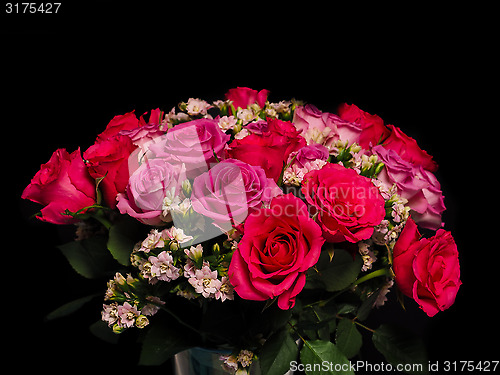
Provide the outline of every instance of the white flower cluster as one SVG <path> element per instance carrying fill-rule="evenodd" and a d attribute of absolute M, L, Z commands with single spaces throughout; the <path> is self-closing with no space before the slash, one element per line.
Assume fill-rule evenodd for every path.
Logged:
<path fill-rule="evenodd" d="M 212 269 L 209 261 L 203 259 L 203 245 L 192 246 L 188 249 L 181 249 L 181 245 L 194 238 L 185 235 L 182 229 L 171 227 L 160 232 L 154 228 L 132 255 L 132 264 L 140 270 L 140 275 L 150 284 L 154 285 L 160 281 L 169 282 L 178 280 L 177 285 L 173 288 L 179 296 L 189 299 L 193 299 L 201 296 L 208 299 L 214 298 L 222 301 L 234 299 L 233 289 L 227 276 L 227 269 L 223 272 L 224 267 L 216 267 Z"/>
<path fill-rule="evenodd" d="M 296 104 L 294 101 L 281 101 L 277 103 L 267 101 L 262 109 L 257 103 L 250 105 L 246 108 L 234 108 L 232 101 L 228 100 L 216 100 L 211 104 L 204 100 L 196 98 L 189 98 L 188 102 L 181 102 L 178 107 L 179 113 L 174 106 L 170 112 L 166 113 L 160 125 L 160 130 L 167 130 L 180 123 L 187 122 L 194 119 L 205 118 L 213 119 L 213 117 L 208 111 L 212 108 L 218 108 L 221 115 L 216 117 L 220 128 L 225 132 L 231 130 L 237 139 L 250 134 L 244 127 L 250 123 L 262 120 L 268 118 L 280 118 L 284 120 L 291 120 L 292 114 L 292 110 Z"/>
<path fill-rule="evenodd" d="M 157 296 L 145 295 L 140 280 L 128 274 L 126 278 L 121 273 L 116 273 L 114 278 L 107 283 L 108 287 L 105 296 L 105 301 L 114 301 L 110 304 L 103 304 L 102 318 L 115 333 L 121 333 L 124 329 L 132 327 L 143 328 L 149 324 L 148 316 L 154 315 L 164 303 Z"/>
<path fill-rule="evenodd" d="M 374 232 L 372 238 L 373 242 L 379 245 L 388 245 L 393 246 L 410 215 L 410 207 L 407 205 L 408 201 L 397 194 L 397 189 L 395 185 L 389 186 L 377 179 L 372 179 L 372 181 L 378 188 L 385 201 L 386 217 L 379 225 L 374 228 Z"/>
<path fill-rule="evenodd" d="M 255 358 L 255 356 L 253 352 L 249 350 L 241 350 L 239 353 L 226 356 L 221 356 L 220 359 L 223 362 L 222 367 L 227 371 L 233 374 L 238 375 L 246 375 L 250 373 L 250 366 Z"/>

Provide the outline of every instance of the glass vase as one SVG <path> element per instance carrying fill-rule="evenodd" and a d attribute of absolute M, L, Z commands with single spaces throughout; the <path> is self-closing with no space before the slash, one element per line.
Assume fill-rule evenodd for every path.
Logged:
<path fill-rule="evenodd" d="M 232 374 L 222 367 L 222 362 L 219 356 L 232 354 L 228 351 L 207 349 L 195 347 L 176 354 L 174 357 L 174 375 L 223 375 Z M 258 362 L 254 362 L 250 367 L 249 375 L 261 375 L 260 367 Z M 289 371 L 284 375 L 293 375 L 293 371 Z"/>

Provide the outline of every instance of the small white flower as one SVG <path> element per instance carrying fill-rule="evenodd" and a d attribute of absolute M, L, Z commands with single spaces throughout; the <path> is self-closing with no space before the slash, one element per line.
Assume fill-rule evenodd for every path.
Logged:
<path fill-rule="evenodd" d="M 194 261 L 196 261 L 202 257 L 203 252 L 203 248 L 201 244 L 198 244 L 196 247 L 192 246 L 191 245 L 190 249 L 185 249 L 184 252 L 188 257 L 190 259 Z"/>
<path fill-rule="evenodd" d="M 226 299 L 230 300 L 234 300 L 234 289 L 232 285 L 230 284 L 229 280 L 225 275 L 221 280 L 221 284 L 215 294 L 215 298 L 218 300 L 220 299 L 223 303 Z"/>
<path fill-rule="evenodd" d="M 377 308 L 384 305 L 387 300 L 387 295 L 394 283 L 395 282 L 391 279 L 384 285 L 378 295 L 376 300 L 373 305 L 373 307 L 377 307 Z"/>
<path fill-rule="evenodd" d="M 102 318 L 103 321 L 107 323 L 110 327 L 117 321 L 119 317 L 117 308 L 118 304 L 115 302 L 109 305 L 103 304 L 103 311 L 101 312 Z"/>
<path fill-rule="evenodd" d="M 178 195 L 176 195 L 176 190 L 174 186 L 170 189 L 165 191 L 165 196 L 162 203 L 162 207 L 163 215 L 166 216 L 169 214 L 172 209 L 172 206 L 178 205 L 181 201 Z"/>
<path fill-rule="evenodd" d="M 192 206 L 191 201 L 189 198 L 185 198 L 182 202 L 179 202 L 175 203 L 170 206 L 170 211 L 184 215 L 186 215 L 189 210 Z"/>
<path fill-rule="evenodd" d="M 237 119 L 233 116 L 224 116 L 220 118 L 218 124 L 220 128 L 224 131 L 226 131 L 232 129 L 233 129 L 237 122 Z"/>
<path fill-rule="evenodd" d="M 207 114 L 207 110 L 211 107 L 209 103 L 203 100 L 192 98 L 190 98 L 187 103 L 186 110 L 187 111 L 189 115 L 205 115 Z"/>
<path fill-rule="evenodd" d="M 247 129 L 242 129 L 242 130 L 238 132 L 235 136 L 235 139 L 242 139 L 249 135 L 250 135 L 250 134 Z"/>
<path fill-rule="evenodd" d="M 163 281 L 169 282 L 176 279 L 180 277 L 179 269 L 173 265 L 173 258 L 169 251 L 162 251 L 157 257 L 151 256 L 148 259 L 151 264 L 151 271 L 150 269 L 151 276 Z"/>
<path fill-rule="evenodd" d="M 278 113 L 277 112 L 275 108 L 266 108 L 265 111 L 265 113 L 267 117 L 276 118 Z"/>
<path fill-rule="evenodd" d="M 188 281 L 194 288 L 197 293 L 202 294 L 206 298 L 211 298 L 215 297 L 215 294 L 221 285 L 221 281 L 217 279 L 217 271 L 212 271 L 208 265 L 204 265 L 201 270 L 195 270 L 195 277 L 191 277 Z"/>
<path fill-rule="evenodd" d="M 240 362 L 243 367 L 249 367 L 252 362 L 254 354 L 252 351 L 246 350 L 241 350 L 237 357 L 238 361 L 239 362 Z"/>
<path fill-rule="evenodd" d="M 165 246 L 165 244 L 162 238 L 161 234 L 157 229 L 153 229 L 148 235 L 146 239 L 142 242 L 139 251 L 142 251 L 147 253 L 151 250 L 155 248 L 161 248 Z"/>
<path fill-rule="evenodd" d="M 373 241 L 369 240 L 367 241 L 362 241 L 358 243 L 358 249 L 363 261 L 362 271 L 366 271 L 372 268 L 372 264 L 377 260 L 377 258 L 374 253 L 370 250 L 371 242 Z"/>
<path fill-rule="evenodd" d="M 243 121 L 243 123 L 247 123 L 251 121 L 256 117 L 253 111 L 248 109 L 239 109 L 237 112 L 237 118 Z"/>
<path fill-rule="evenodd" d="M 172 240 L 176 241 L 180 244 L 186 242 L 187 242 L 193 239 L 193 237 L 185 234 L 184 233 L 183 229 L 172 226 L 171 228 L 167 229 L 164 230 L 165 234 Z"/>

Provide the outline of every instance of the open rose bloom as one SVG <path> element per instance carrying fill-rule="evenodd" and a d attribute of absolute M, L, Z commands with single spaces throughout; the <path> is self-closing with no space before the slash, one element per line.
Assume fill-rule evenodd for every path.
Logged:
<path fill-rule="evenodd" d="M 167 112 L 156 108 L 138 118 L 133 111 L 113 118 L 94 143 L 83 152 L 58 149 L 29 183 L 21 196 L 43 205 L 36 218 L 55 224 L 77 224 L 77 241 L 60 247 L 74 269 L 89 278 L 115 274 L 108 284 L 101 318 L 116 334 L 134 327 L 147 330 L 151 319 L 180 322 L 173 335 L 180 347 L 230 345 L 236 352 L 224 357 L 224 366 L 235 373 L 245 373 L 259 352 L 263 374 L 276 372 L 273 356 L 282 345 L 289 345 L 292 361 L 300 350 L 304 359 L 321 350 L 335 350 L 342 361 L 358 354 L 358 322 L 365 319 L 371 308 L 380 308 L 399 289 L 430 317 L 453 306 L 461 284 L 458 249 L 451 233 L 443 229 L 444 195 L 435 174 L 437 162 L 398 127 L 384 124 L 383 119 L 352 104 L 342 104 L 336 113 L 323 112 L 313 105 L 290 101 L 269 102 L 269 91 L 240 87 L 229 90 L 224 99 L 210 103 L 194 97 Z M 149 365 L 160 361 L 158 351 L 148 351 L 154 344 L 146 334 L 141 362 Z M 422 239 L 417 227 L 436 231 L 435 235 Z M 294 344 L 298 339 L 310 342 L 301 349 Z M 221 328 L 221 317 L 228 317 L 228 328 Z M 96 266 L 96 259 L 108 260 Z"/>

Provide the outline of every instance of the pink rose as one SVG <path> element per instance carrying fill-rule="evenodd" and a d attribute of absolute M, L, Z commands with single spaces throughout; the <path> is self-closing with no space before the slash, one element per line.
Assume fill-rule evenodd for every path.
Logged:
<path fill-rule="evenodd" d="M 305 285 L 307 270 L 316 264 L 319 258 L 324 240 L 321 236 L 321 229 L 309 216 L 306 205 L 291 193 L 274 198 L 269 209 L 261 209 L 249 215 L 245 223 L 244 234 L 232 257 L 228 273 L 230 281 L 238 295 L 242 298 L 250 300 L 266 300 L 278 297 L 278 307 L 285 310 L 294 307 L 295 299 Z"/>
<path fill-rule="evenodd" d="M 384 200 L 379 191 L 369 178 L 359 175 L 355 171 L 336 164 L 327 164 L 321 169 L 308 172 L 304 177 L 302 184 L 302 191 L 307 202 L 319 212 L 317 220 L 321 227 L 325 239 L 329 242 L 337 242 L 348 241 L 354 243 L 370 238 L 375 228 L 385 217 Z"/>
<path fill-rule="evenodd" d="M 98 141 L 87 149 L 83 154 L 84 158 L 87 162 L 88 169 L 91 176 L 95 179 L 104 177 L 99 185 L 103 195 L 103 200 L 109 207 L 114 208 L 116 205 L 116 198 L 118 193 L 123 193 L 128 182 L 129 174 L 129 169 L 128 160 L 130 155 L 136 148 L 129 137 L 121 135 L 117 135 L 102 141 Z"/>
<path fill-rule="evenodd" d="M 294 163 L 301 168 L 305 167 L 306 163 L 315 161 L 316 160 L 321 160 L 325 161 L 329 158 L 329 153 L 328 148 L 322 145 L 315 143 L 311 143 L 313 144 L 305 146 L 298 151 L 291 153 L 289 157 L 289 162 L 295 155 Z"/>
<path fill-rule="evenodd" d="M 165 197 L 170 194 L 172 198 L 180 192 L 182 183 L 186 178 L 184 171 L 179 164 L 173 165 L 163 159 L 149 159 L 142 163 L 131 175 L 128 181 L 125 193 L 118 194 L 118 200 L 117 207 L 122 214 L 127 214 L 148 225 L 160 226 L 171 219 L 168 217 L 163 217 L 163 205 Z"/>
<path fill-rule="evenodd" d="M 253 209 L 258 208 L 264 203 L 269 203 L 273 197 L 283 193 L 272 179 L 266 177 L 264 170 L 258 166 L 252 166 L 236 159 L 226 159 L 194 179 L 191 199 L 194 210 L 203 215 L 212 218 L 219 227 L 226 231 L 242 223 Z"/>
<path fill-rule="evenodd" d="M 259 91 L 254 90 L 246 87 L 238 87 L 229 90 L 225 95 L 228 100 L 232 101 L 235 108 L 238 109 L 238 107 L 245 109 L 250 105 L 256 103 L 262 108 L 264 107 L 266 102 L 269 91 L 264 89 Z"/>
<path fill-rule="evenodd" d="M 450 232 L 440 229 L 436 233 L 436 235 L 428 239 L 422 238 L 414 221 L 409 218 L 393 249 L 393 266 L 398 287 L 406 296 L 413 298 L 430 317 L 450 307 L 454 302 L 461 283 L 460 278 L 460 269 L 457 246 Z"/>
<path fill-rule="evenodd" d="M 408 204 L 412 210 L 412 216 L 418 224 L 425 228 L 436 230 L 442 226 L 441 216 L 443 211 L 445 210 L 444 199 L 439 183 L 434 174 L 420 166 L 416 166 L 410 162 L 406 161 L 394 150 L 387 150 L 383 145 L 379 145 L 372 148 L 372 150 L 385 165 L 377 178 L 389 186 L 396 184 L 399 195 L 408 200 Z"/>
<path fill-rule="evenodd" d="M 319 109 L 312 105 L 308 104 L 304 106 L 297 106 L 294 112 L 293 123 L 296 128 L 306 140 L 308 144 L 315 143 L 324 144 L 333 137 L 332 130 L 328 125 L 326 119 L 328 114 L 324 115 Z"/>
<path fill-rule="evenodd" d="M 305 137 L 309 144 L 313 143 L 317 143 L 329 146 L 338 140 L 346 141 L 350 144 L 355 142 L 360 144 L 363 133 L 363 125 L 342 118 L 334 114 L 326 112 L 322 112 L 312 105 L 308 104 L 303 107 L 297 107 L 294 114 L 294 124 L 298 130 L 302 130 L 301 134 Z"/>
<path fill-rule="evenodd" d="M 402 157 L 401 158 L 417 166 L 421 166 L 425 169 L 431 172 L 435 172 L 438 168 L 438 165 L 428 153 L 420 148 L 415 140 L 405 134 L 398 128 L 392 125 L 387 125 L 392 131 L 387 139 L 383 143 L 384 147 L 389 150 L 393 150 Z"/>
<path fill-rule="evenodd" d="M 157 158 L 169 159 L 180 164 L 185 163 L 188 178 L 193 178 L 209 169 L 210 165 L 216 162 L 215 154 L 219 160 L 224 159 L 224 151 L 229 140 L 230 136 L 225 134 L 219 127 L 217 121 L 203 118 L 180 124 L 169 130 L 166 135 L 155 139 L 152 143 L 148 145 L 150 153 Z"/>
<path fill-rule="evenodd" d="M 46 206 L 41 211 L 41 216 L 36 216 L 40 220 L 56 224 L 69 224 L 78 221 L 62 213 L 66 210 L 74 212 L 86 207 L 96 204 L 96 195 L 95 180 L 91 178 L 83 161 L 79 149 L 70 154 L 64 149 L 58 149 L 52 155 L 49 161 L 41 166 L 41 168 L 32 179 L 30 184 L 25 188 L 22 194 L 22 199 L 28 199 Z"/>

